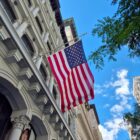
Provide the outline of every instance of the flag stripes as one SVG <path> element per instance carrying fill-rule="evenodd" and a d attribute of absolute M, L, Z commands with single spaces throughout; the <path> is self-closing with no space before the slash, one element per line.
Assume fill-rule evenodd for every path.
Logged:
<path fill-rule="evenodd" d="M 94 80 L 91 72 L 89 68 L 87 63 L 83 63 L 71 69 L 68 63 L 66 55 L 63 49 L 60 51 L 48 57 L 48 61 L 49 63 L 55 78 L 56 78 L 60 92 L 61 96 L 61 109 L 63 112 L 67 110 L 67 109 L 71 109 L 72 106 L 77 106 L 77 105 L 87 101 L 90 99 L 94 98 L 94 94 L 93 87 Z"/>

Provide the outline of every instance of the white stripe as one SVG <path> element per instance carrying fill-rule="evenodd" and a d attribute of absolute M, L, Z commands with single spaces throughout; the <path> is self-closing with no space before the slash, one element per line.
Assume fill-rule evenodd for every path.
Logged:
<path fill-rule="evenodd" d="M 72 90 L 72 92 L 74 96 L 76 101 L 75 100 L 77 106 L 79 103 L 78 99 L 77 101 L 77 96 L 76 92 L 73 81 L 72 74 L 70 73 L 69 77 L 70 75 L 70 82 Z"/>
<path fill-rule="evenodd" d="M 65 90 L 62 77 L 61 76 L 59 73 L 58 69 L 57 68 L 57 64 L 56 66 L 55 60 L 53 56 L 54 55 L 50 56 L 53 66 L 57 76 L 60 81 L 60 82 L 62 89 L 63 94 L 62 92 L 63 95 L 64 103 L 67 107 L 67 103 L 65 94 Z"/>
<path fill-rule="evenodd" d="M 59 54 L 57 53 L 56 52 L 56 56 L 58 60 L 58 62 L 60 66 L 60 68 L 65 78 L 67 77 L 67 74 L 65 70 L 64 69 L 64 65 L 63 67 L 62 60 L 60 58 Z"/>
<path fill-rule="evenodd" d="M 82 63 L 82 66 L 86 75 L 88 80 L 90 84 L 90 87 L 93 88 L 93 82 L 91 77 L 90 76 L 88 71 L 86 67 L 86 66 L 85 62 L 83 65 Z M 88 96 L 90 94 L 89 92 Z M 91 99 L 91 94 L 90 97 Z"/>
<path fill-rule="evenodd" d="M 85 62 L 83 65 L 82 63 L 82 66 L 84 70 L 89 82 L 92 87 L 93 85 L 93 83 L 92 78 L 91 78 L 89 73 L 86 67 L 86 66 Z"/>
<path fill-rule="evenodd" d="M 87 94 L 89 93 L 89 89 L 85 80 L 82 73 L 80 66 L 77 66 L 78 71 L 81 79 L 82 81 L 82 83 L 86 91 L 86 95 Z"/>
<path fill-rule="evenodd" d="M 61 51 L 65 62 L 66 66 L 69 72 L 70 70 L 71 72 L 71 69 L 69 65 L 64 51 Z"/>
<path fill-rule="evenodd" d="M 80 83 L 78 79 L 77 74 L 75 68 L 73 69 L 75 80 L 76 78 L 76 82 L 80 95 L 82 96 L 80 97 L 84 99 L 84 94 Z"/>
<path fill-rule="evenodd" d="M 66 77 L 65 81 L 66 79 L 65 83 L 66 81 L 67 92 L 70 103 L 74 102 L 73 101 L 72 97 L 71 96 L 70 90 L 68 82 L 68 77 L 67 79 L 68 76 L 66 72 L 62 63 L 62 61 L 59 54 L 57 53 L 56 52 L 56 56 L 58 60 L 60 67 L 61 70 L 64 75 L 65 79 Z M 61 51 L 62 54 L 62 55 L 63 58 L 67 56 L 63 56 L 65 54 L 63 53 L 62 52 L 63 52 L 65 51 Z M 67 63 L 66 61 L 65 64 Z M 71 70 L 71 69 L 70 68 L 70 70 Z"/>
<path fill-rule="evenodd" d="M 91 95 L 88 95 L 88 100 L 92 99 Z M 91 87 L 93 91 L 94 91 L 94 87 Z"/>
<path fill-rule="evenodd" d="M 57 76 L 61 83 L 62 81 L 63 83 L 63 80 L 58 70 L 57 66 L 55 62 L 55 60 L 53 56 L 54 55 L 50 56 L 53 66 Z"/>

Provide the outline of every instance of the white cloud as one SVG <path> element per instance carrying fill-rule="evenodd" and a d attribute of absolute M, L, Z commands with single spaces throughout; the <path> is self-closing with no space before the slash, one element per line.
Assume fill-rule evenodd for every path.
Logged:
<path fill-rule="evenodd" d="M 126 78 L 128 73 L 128 70 L 124 69 L 123 69 L 117 72 L 118 81 L 117 79 L 114 83 L 113 81 L 111 85 L 113 85 L 111 86 L 116 88 L 116 90 L 115 90 L 117 95 L 129 95 L 130 94 L 129 87 L 129 80 Z"/>
<path fill-rule="evenodd" d="M 110 105 L 108 103 L 104 105 L 104 108 L 110 107 L 110 112 L 112 116 L 112 118 L 108 121 L 104 123 L 105 124 L 99 126 L 99 128 L 102 134 L 103 138 L 103 140 L 114 140 L 118 137 L 117 136 L 121 129 L 122 130 L 127 129 L 124 127 L 123 120 L 123 112 L 127 109 L 131 109 L 131 106 L 130 106 L 128 101 L 130 100 L 130 96 L 133 96 L 129 93 L 131 93 L 131 90 L 129 88 L 129 80 L 127 79 L 128 71 L 127 69 L 122 69 L 118 71 L 116 75 L 117 79 L 118 80 L 114 80 L 114 78 L 110 78 L 113 79 L 109 82 L 107 82 L 101 86 L 100 87 L 100 88 L 105 89 L 109 89 L 114 88 L 112 89 L 116 92 L 111 94 L 113 95 L 112 96 L 108 96 L 111 98 L 109 99 L 112 99 L 111 97 L 113 96 L 113 101 L 115 99 L 118 103 L 113 105 L 111 108 Z M 105 94 L 103 93 L 102 93 L 100 94 Z M 104 91 L 103 89 L 102 91 Z"/>
<path fill-rule="evenodd" d="M 127 76 L 128 72 L 128 70 L 124 69 L 121 70 L 117 72 L 117 77 L 121 79 L 123 79 Z"/>
<path fill-rule="evenodd" d="M 114 136 L 112 132 L 113 131 L 108 131 L 106 128 L 101 125 L 99 125 L 99 129 L 102 134 L 103 140 L 114 140 Z"/>
<path fill-rule="evenodd" d="M 103 87 L 99 85 L 95 84 L 94 87 L 94 91 L 95 95 L 103 93 Z"/>
<path fill-rule="evenodd" d="M 116 139 L 118 134 L 120 130 L 126 130 L 126 129 L 123 124 L 123 120 L 120 118 L 112 118 L 114 119 L 110 120 L 104 124 L 104 127 L 103 125 L 99 125 L 99 129 L 102 134 L 103 140 L 115 140 Z"/>
<path fill-rule="evenodd" d="M 113 113 L 115 113 L 115 115 L 120 115 L 121 112 L 122 114 L 125 109 L 129 109 L 130 111 L 131 107 L 128 102 L 129 98 L 129 97 L 123 95 L 118 99 L 120 100 L 119 104 L 115 104 L 114 106 L 111 106 L 113 107 L 109 110 Z"/>
<path fill-rule="evenodd" d="M 123 106 L 117 104 L 113 106 L 110 110 L 112 113 L 120 113 L 124 110 Z"/>
<path fill-rule="evenodd" d="M 113 118 L 113 119 L 108 121 L 108 122 L 105 123 L 106 128 L 112 130 L 114 130 L 115 133 L 113 134 L 117 134 L 120 128 L 121 130 L 122 126 L 123 120 L 122 118 Z"/>

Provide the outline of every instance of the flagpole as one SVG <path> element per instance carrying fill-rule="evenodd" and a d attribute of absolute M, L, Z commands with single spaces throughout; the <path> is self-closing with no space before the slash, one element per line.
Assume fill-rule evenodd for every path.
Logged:
<path fill-rule="evenodd" d="M 63 48 L 66 48 L 62 46 L 64 46 L 68 44 L 69 45 L 69 43 L 70 43 L 76 40 L 77 38 L 77 41 L 73 43 L 75 43 L 79 41 L 80 39 L 81 38 L 89 33 L 86 33 L 88 32 L 84 33 L 79 36 L 78 36 L 67 42 L 62 44 L 58 47 L 52 50 L 45 53 L 43 53 L 39 55 L 38 56 L 38 57 L 32 59 L 34 60 L 38 59 L 40 57 L 50 53 L 50 52 L 54 52 L 54 53 L 58 51 Z M 70 47 L 70 46 L 66 46 L 69 47 Z"/>
<path fill-rule="evenodd" d="M 81 39 L 78 39 L 88 34 L 87 32 L 80 35 L 81 36 L 76 37 L 69 41 L 56 48 L 57 50 L 57 48 L 61 48 L 63 46 L 68 44 L 69 45 L 69 43 L 70 43 L 76 40 L 77 38 L 77 41 L 75 43 Z M 68 46 L 68 47 L 69 47 L 69 46 Z"/>

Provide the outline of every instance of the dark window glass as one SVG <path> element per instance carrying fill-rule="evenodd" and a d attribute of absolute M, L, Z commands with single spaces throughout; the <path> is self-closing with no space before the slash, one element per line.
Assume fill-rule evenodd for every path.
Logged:
<path fill-rule="evenodd" d="M 31 7 L 32 5 L 32 4 L 31 0 L 28 0 L 28 6 Z"/>
<path fill-rule="evenodd" d="M 15 22 L 16 18 L 16 17 L 12 8 L 8 0 L 0 0 L 0 1 L 4 8 L 12 23 Z"/>
<path fill-rule="evenodd" d="M 44 80 L 46 81 L 47 77 L 47 74 L 42 64 L 41 63 L 40 70 L 40 71 L 42 75 Z"/>
<path fill-rule="evenodd" d="M 41 35 L 43 33 L 43 29 L 39 19 L 38 17 L 35 17 L 36 22 L 40 31 Z"/>
<path fill-rule="evenodd" d="M 25 33 L 21 38 L 24 43 L 24 45 L 26 49 L 31 56 L 32 57 L 34 53 L 34 51 L 33 47 L 29 38 Z"/>
<path fill-rule="evenodd" d="M 57 92 L 54 86 L 53 89 L 53 96 L 56 101 L 57 98 Z"/>
<path fill-rule="evenodd" d="M 12 109 L 9 103 L 6 98 L 2 95 L 1 94 L 0 92 L 0 131 L 1 129 L 0 134 L 0 140 L 4 140 L 7 133 L 8 133 L 12 126 L 12 124 L 10 120 L 11 112 L 12 114 Z"/>
<path fill-rule="evenodd" d="M 51 53 L 52 50 L 51 49 L 50 43 L 48 42 L 47 41 L 47 45 L 49 49 L 49 53 Z"/>

